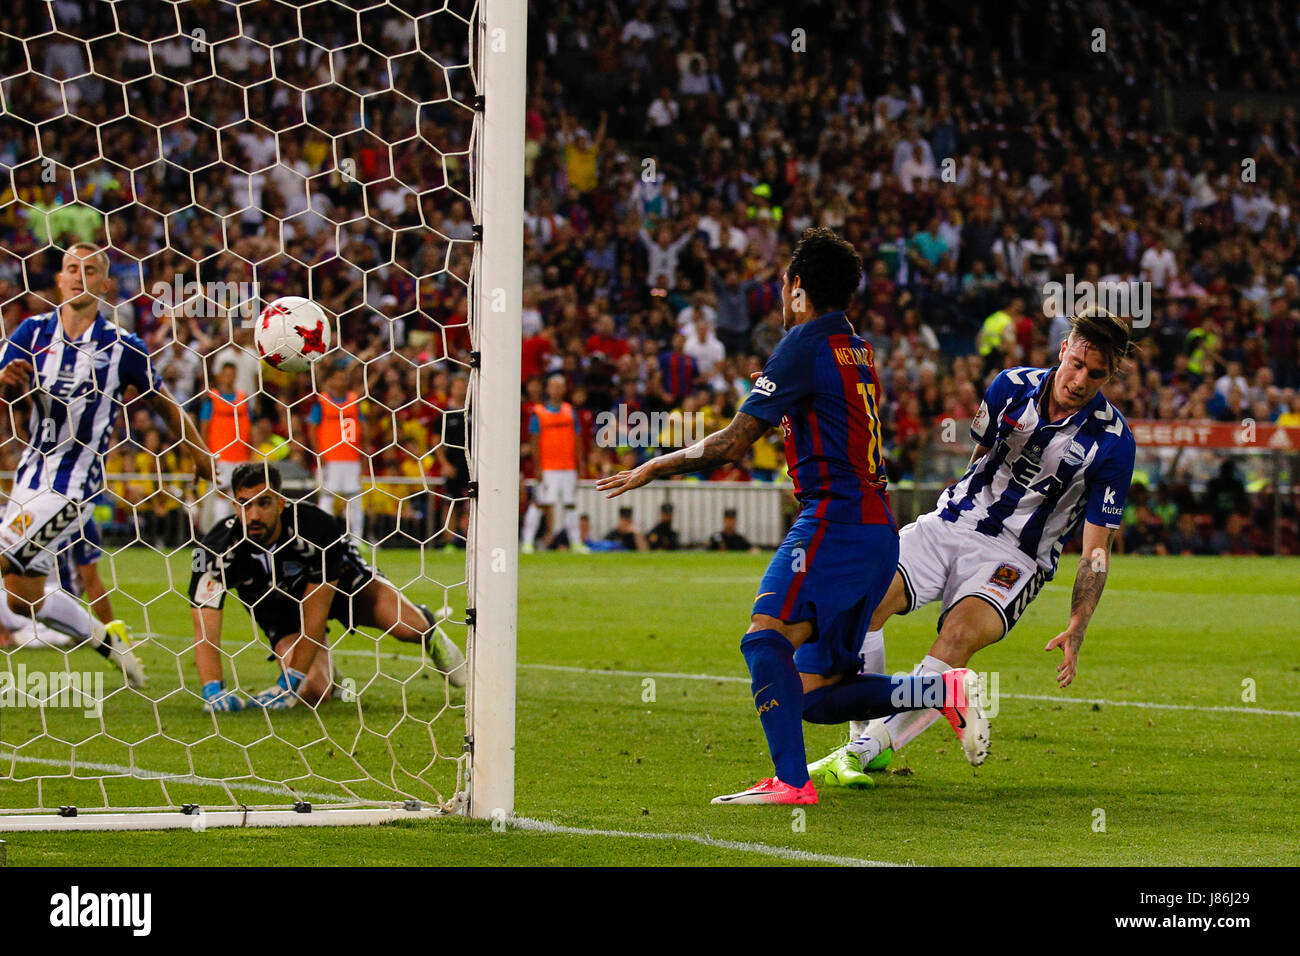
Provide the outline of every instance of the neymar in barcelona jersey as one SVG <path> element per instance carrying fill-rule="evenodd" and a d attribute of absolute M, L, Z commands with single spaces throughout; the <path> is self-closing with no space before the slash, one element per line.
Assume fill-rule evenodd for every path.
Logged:
<path fill-rule="evenodd" d="M 888 504 L 879 412 L 882 399 L 870 345 L 855 333 L 844 312 L 861 280 L 861 259 L 851 245 L 827 229 L 809 229 L 798 244 L 783 279 L 782 299 L 786 333 L 731 424 L 692 446 L 597 482 L 612 497 L 659 478 L 712 468 L 739 459 L 768 428 L 780 426 L 800 512 L 761 580 L 740 647 L 751 675 L 753 698 L 776 772 L 745 791 L 714 798 L 716 804 L 813 804 L 818 796 L 807 770 L 801 722 L 834 723 L 921 709 L 938 709 L 949 715 L 971 763 L 982 762 L 990 739 L 978 676 L 966 669 L 903 678 L 860 672 L 859 650 L 872 613 L 888 589 L 898 561 L 899 533 Z"/>

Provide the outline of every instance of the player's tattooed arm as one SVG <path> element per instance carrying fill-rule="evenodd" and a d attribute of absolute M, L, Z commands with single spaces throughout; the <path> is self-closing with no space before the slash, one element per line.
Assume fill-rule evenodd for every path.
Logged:
<path fill-rule="evenodd" d="M 656 479 L 694 472 L 709 470 L 740 459 L 752 445 L 770 426 L 765 422 L 744 412 L 737 412 L 730 424 L 689 447 L 665 456 L 654 458 L 635 469 L 600 479 L 597 483 L 597 489 L 608 492 L 607 497 L 611 498 Z"/>
<path fill-rule="evenodd" d="M 192 418 L 175 400 L 166 387 L 160 385 L 156 391 L 152 393 L 152 401 L 155 408 L 162 416 L 173 437 L 183 441 L 193 461 L 197 477 L 211 482 L 215 474 L 211 453 L 202 436 L 202 432 Z"/>
<path fill-rule="evenodd" d="M 1082 554 L 1075 580 L 1071 603 L 1071 618 L 1067 629 L 1047 644 L 1046 651 L 1059 647 L 1063 650 L 1063 659 L 1058 668 L 1058 685 L 1063 688 L 1069 685 L 1076 674 L 1078 652 L 1107 581 L 1111 544 L 1116 531 L 1085 521 Z"/>

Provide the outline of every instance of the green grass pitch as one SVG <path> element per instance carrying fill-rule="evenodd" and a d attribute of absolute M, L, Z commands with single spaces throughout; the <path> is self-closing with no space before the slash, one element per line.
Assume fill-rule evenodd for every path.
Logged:
<path fill-rule="evenodd" d="M 517 798 L 518 827 L 457 819 L 354 828 L 7 834 L 9 865 L 668 864 L 772 865 L 863 861 L 926 864 L 1300 865 L 1300 829 L 1294 810 L 1300 787 L 1300 664 L 1293 655 L 1300 612 L 1294 559 L 1119 558 L 1084 647 L 1075 686 L 1058 692 L 1053 678 L 1059 655 L 1042 648 L 1066 623 L 1073 563 L 1070 557 L 1008 638 L 976 657 L 973 667 L 996 675 L 1000 697 L 989 761 L 974 771 L 942 720 L 911 745 L 873 792 L 822 791 L 822 803 L 799 814 L 782 807 L 711 807 L 709 797 L 745 787 L 771 771 L 738 647 L 766 555 L 679 554 L 523 557 L 520 578 Z M 330 779 L 354 779 L 358 796 L 379 795 L 386 780 L 401 789 L 454 789 L 463 724 L 463 694 L 422 672 L 410 645 L 349 636 L 340 669 L 363 687 L 364 722 L 344 703 L 274 715 L 274 738 L 262 713 L 223 716 L 216 727 L 195 703 L 188 606 L 177 593 L 141 604 L 169 587 L 161 557 L 126 550 L 115 557 L 118 614 L 160 636 L 144 648 L 155 705 L 123 693 L 110 701 L 103 717 L 111 739 L 77 712 L 52 716 L 44 739 L 35 710 L 0 709 L 0 806 L 172 803 L 229 804 L 229 794 L 208 784 L 48 779 L 36 795 L 34 773 L 64 774 L 71 741 L 81 762 L 111 766 L 129 763 L 160 773 L 294 780 L 302 792 L 336 794 Z M 426 556 L 424 580 L 416 552 L 388 552 L 382 567 L 420 602 L 464 607 L 464 587 L 438 588 L 463 580 L 463 555 Z M 893 620 L 886 630 L 890 669 L 908 670 L 930 646 L 938 607 Z M 237 611 L 228 615 L 242 683 L 256 690 L 274 678 L 263 644 L 248 642 L 248 623 Z M 805 726 L 811 758 L 840 742 L 839 729 Z M 7 660 L 35 670 L 62 666 L 57 652 L 28 650 Z M 184 552 L 171 559 L 172 578 L 182 589 L 189 571 Z M 68 659 L 75 668 L 103 668 L 100 658 L 82 651 Z M 246 802 L 289 802 L 262 792 L 231 791 Z M 425 782 L 404 778 L 394 767 L 414 767 Z"/>

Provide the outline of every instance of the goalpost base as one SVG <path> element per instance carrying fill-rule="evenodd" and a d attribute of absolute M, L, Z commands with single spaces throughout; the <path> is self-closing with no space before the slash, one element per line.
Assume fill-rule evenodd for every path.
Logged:
<path fill-rule="evenodd" d="M 198 832 L 213 828 L 335 826 L 375 825 L 400 821 L 436 819 L 459 815 L 436 808 L 406 809 L 402 807 L 381 808 L 313 809 L 309 811 L 287 810 L 207 810 L 185 813 L 179 810 L 172 812 L 91 812 L 69 816 L 52 813 L 0 816 L 0 832 L 34 831 L 159 830 L 189 829 Z"/>

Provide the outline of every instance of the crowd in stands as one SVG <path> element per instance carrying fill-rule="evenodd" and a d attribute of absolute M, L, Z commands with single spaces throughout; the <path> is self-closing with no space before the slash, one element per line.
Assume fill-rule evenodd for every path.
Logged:
<path fill-rule="evenodd" d="M 659 412 L 721 428 L 735 413 L 782 333 L 780 273 L 806 226 L 832 226 L 858 246 L 865 278 L 847 318 L 872 345 L 887 401 L 885 428 L 892 480 L 926 479 L 927 452 L 942 422 L 968 422 L 999 368 L 1053 364 L 1063 325 L 1042 304 L 1048 280 L 1150 282 L 1152 305 L 1137 353 L 1106 392 L 1127 417 L 1300 424 L 1300 123 L 1286 97 L 1300 79 L 1300 25 L 1282 4 L 1107 4 L 1102 23 L 1084 2 L 1010 0 L 994 19 L 976 5 L 920 4 L 755 0 L 564 0 L 530 5 L 521 424 L 552 373 L 562 374 L 582 426 L 586 478 L 630 466 L 657 449 L 606 446 L 596 440 L 601 412 Z M 217 5 L 157 5 L 120 11 L 135 37 L 183 36 L 154 46 L 155 76 L 144 43 L 119 37 L 89 42 L 99 76 L 78 77 L 86 47 L 49 38 L 28 43 L 35 71 L 6 80 L 6 95 L 32 118 L 0 117 L 0 161 L 12 174 L 0 184 L 0 292 L 6 328 L 38 310 L 59 258 L 41 245 L 108 237 L 118 290 L 113 315 L 161 353 L 168 387 L 200 405 L 220 362 L 233 357 L 246 386 L 257 363 L 240 322 L 172 318 L 155 307 L 155 281 L 259 282 L 261 298 L 307 293 L 339 317 L 354 389 L 367 401 L 361 445 L 378 475 L 441 476 L 446 464 L 427 454 L 470 363 L 466 297 L 473 232 L 465 160 L 473 109 L 468 70 L 430 68 L 467 60 L 449 17 L 424 17 L 418 35 L 390 10 L 312 23 L 314 45 L 299 42 L 296 14 L 273 7 L 243 28 L 262 42 L 234 38 L 234 16 Z M 252 423 L 260 439 L 314 470 L 313 451 L 300 443 L 312 405 L 301 381 L 269 374 Z M 1220 517 L 1209 496 L 1172 481 L 1162 508 L 1135 516 L 1132 548 L 1154 547 L 1154 514 L 1168 537 L 1205 514 L 1222 533 L 1251 501 Z M 742 465 L 704 478 L 783 481 L 783 452 L 769 435 Z M 100 36 L 104 12 L 55 1 L 55 17 L 76 17 L 75 36 Z M 204 55 L 187 38 L 202 26 L 222 74 L 255 90 L 204 78 Z M 3 11 L 0 33 L 28 37 L 41 31 L 28 12 Z M 166 124 L 161 141 L 147 125 L 179 119 L 187 104 L 206 124 Z M 131 431 L 132 455 L 152 454 L 148 432 Z M 332 75 L 348 89 L 297 93 Z M 38 155 L 56 160 L 55 182 L 44 181 Z M 1235 550 L 1210 533 L 1203 550 Z M 348 47 L 359 22 L 365 46 Z M 1095 51 L 1097 26 L 1110 46 Z"/>

